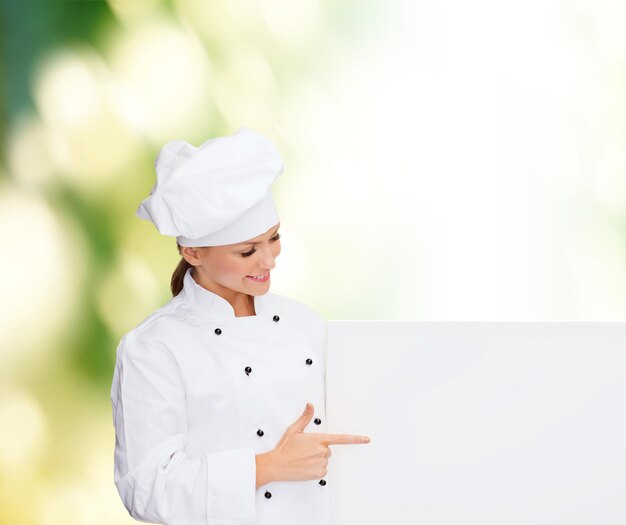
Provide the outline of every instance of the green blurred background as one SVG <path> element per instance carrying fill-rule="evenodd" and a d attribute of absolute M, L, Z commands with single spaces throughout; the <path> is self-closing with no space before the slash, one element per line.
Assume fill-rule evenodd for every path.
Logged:
<path fill-rule="evenodd" d="M 0 190 L 1 294 L 0 309 L 0 524 L 106 524 L 131 522 L 113 485 L 113 431 L 109 393 L 117 343 L 121 336 L 169 298 L 169 278 L 179 259 L 174 241 L 134 214 L 154 183 L 154 157 L 165 142 L 179 138 L 197 144 L 246 125 L 274 139 L 287 167 L 273 188 L 281 216 L 282 250 L 271 289 L 309 304 L 327 319 L 489 320 L 622 319 L 626 317 L 626 133 L 626 9 L 617 1 L 514 2 L 303 0 L 278 1 L 110 0 L 0 2 L 2 59 Z"/>

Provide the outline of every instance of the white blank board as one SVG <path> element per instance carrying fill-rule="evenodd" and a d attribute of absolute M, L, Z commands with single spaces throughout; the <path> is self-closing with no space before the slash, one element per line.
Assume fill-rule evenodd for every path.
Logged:
<path fill-rule="evenodd" d="M 372 442 L 360 445 L 331 445 L 326 489 L 330 491 L 333 524 L 505 525 L 622 525 L 626 523 L 626 322 L 451 322 L 371 321 L 328 321 L 327 338 L 326 406 L 329 432 L 370 435 Z"/>

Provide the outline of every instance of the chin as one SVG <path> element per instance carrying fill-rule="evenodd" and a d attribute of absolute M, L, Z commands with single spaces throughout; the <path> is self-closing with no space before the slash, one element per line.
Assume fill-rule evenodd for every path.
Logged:
<path fill-rule="evenodd" d="M 258 283 L 250 280 L 246 277 L 244 277 L 246 293 L 250 295 L 263 295 L 269 289 L 270 285 L 270 280 L 268 279 L 267 281 Z"/>
<path fill-rule="evenodd" d="M 261 292 L 258 291 L 254 292 L 248 292 L 248 296 L 249 295 L 253 297 L 257 297 L 262 296 L 268 293 L 269 291 L 269 289 Z"/>

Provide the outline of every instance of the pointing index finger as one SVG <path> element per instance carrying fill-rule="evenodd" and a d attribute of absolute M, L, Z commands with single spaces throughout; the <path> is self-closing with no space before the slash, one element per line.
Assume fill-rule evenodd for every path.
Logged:
<path fill-rule="evenodd" d="M 318 435 L 323 443 L 328 445 L 335 444 L 362 444 L 370 442 L 370 437 L 361 435 L 341 434 L 337 434 L 319 433 Z"/>

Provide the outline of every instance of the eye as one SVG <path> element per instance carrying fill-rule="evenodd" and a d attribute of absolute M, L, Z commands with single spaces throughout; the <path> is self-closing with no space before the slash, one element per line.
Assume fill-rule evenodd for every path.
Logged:
<path fill-rule="evenodd" d="M 241 254 L 242 257 L 248 257 L 252 255 L 252 254 L 256 252 L 256 249 L 254 248 L 248 252 L 242 253 Z M 269 240 L 274 241 L 280 239 L 280 234 L 277 234 Z"/>

